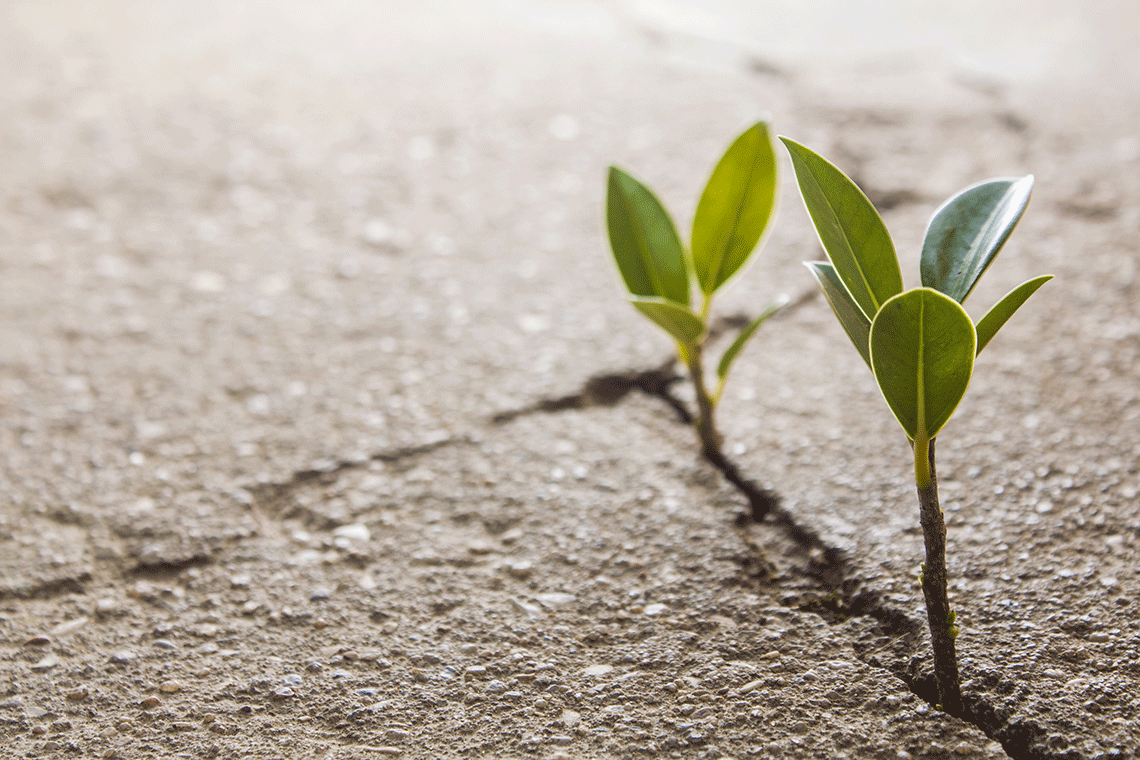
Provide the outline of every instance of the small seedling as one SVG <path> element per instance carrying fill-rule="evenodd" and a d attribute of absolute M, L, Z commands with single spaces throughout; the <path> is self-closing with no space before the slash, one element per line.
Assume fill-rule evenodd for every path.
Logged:
<path fill-rule="evenodd" d="M 742 330 L 717 363 L 715 391 L 709 391 L 701 356 L 710 328 L 709 315 L 714 295 L 744 265 L 758 245 L 772 215 L 776 191 L 776 161 L 767 125 L 761 121 L 737 137 L 714 169 L 695 210 L 690 247 L 683 246 L 671 216 L 647 187 L 616 166 L 609 169 L 606 216 L 611 249 L 634 306 L 676 340 L 679 359 L 686 365 L 696 392 L 697 413 L 694 424 L 705 458 L 727 473 L 728 464 L 721 449 L 721 437 L 715 425 L 714 411 L 722 393 L 732 363 L 760 325 L 788 302 L 786 296 L 776 300 Z M 772 496 L 766 500 L 752 498 L 752 518 L 760 521 L 772 505 Z M 699 291 L 699 309 L 693 309 L 693 282 Z"/>
<path fill-rule="evenodd" d="M 968 386 L 976 357 L 1012 315 L 1051 275 L 1036 277 L 1016 287 L 975 324 L 961 306 L 1007 240 L 1029 201 L 1033 177 L 989 180 L 972 186 L 951 197 L 934 214 L 926 232 L 920 262 L 922 286 L 905 292 L 893 243 L 879 214 L 864 194 L 842 171 L 806 147 L 781 136 L 790 153 L 803 199 L 830 261 L 807 263 L 844 329 L 872 371 L 885 400 L 913 444 L 916 483 L 926 555 L 920 579 L 926 603 L 934 653 L 935 672 L 942 709 L 954 715 L 964 714 L 955 651 L 956 615 L 948 603 L 945 551 L 946 527 L 938 499 L 935 465 L 935 437 L 956 409 Z"/>

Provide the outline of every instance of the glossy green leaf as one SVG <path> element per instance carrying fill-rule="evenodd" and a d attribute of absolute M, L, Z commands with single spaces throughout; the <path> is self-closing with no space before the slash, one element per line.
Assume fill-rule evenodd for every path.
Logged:
<path fill-rule="evenodd" d="M 1036 290 L 1053 277 L 1052 275 L 1043 275 L 1025 282 L 1018 286 L 1000 300 L 978 323 L 976 327 L 977 337 L 977 353 L 979 354 L 1006 322 Z"/>
<path fill-rule="evenodd" d="M 664 299 L 649 297 L 633 297 L 630 302 L 641 312 L 672 335 L 676 340 L 688 347 L 695 346 L 705 333 L 705 325 L 698 316 L 694 314 L 685 306 Z"/>
<path fill-rule="evenodd" d="M 995 179 L 979 183 L 960 192 L 945 202 L 933 215 L 927 229 L 920 261 L 922 285 L 941 291 L 962 304 L 999 252 L 1021 217 L 1029 201 L 1034 178 L 1030 175 L 1019 179 Z"/>
<path fill-rule="evenodd" d="M 611 247 L 618 267 L 631 295 L 662 298 L 685 305 L 689 305 L 690 293 L 688 274 L 681 242 L 671 218 L 660 202 L 647 187 L 620 169 L 610 167 L 607 194 L 607 226 Z"/>
<path fill-rule="evenodd" d="M 742 267 L 756 247 L 773 213 L 776 189 L 776 162 L 767 125 L 761 121 L 746 131 L 736 139 L 715 167 L 697 206 L 692 229 L 692 255 L 698 283 L 705 294 L 709 296 Z"/>
<path fill-rule="evenodd" d="M 809 149 L 785 137 L 780 137 L 790 153 L 803 199 L 825 249 L 840 279 L 867 318 L 871 320 L 884 302 L 902 291 L 903 285 L 899 263 L 889 234 L 879 214 L 863 192 L 838 168 Z"/>
<path fill-rule="evenodd" d="M 856 303 L 839 278 L 833 265 L 828 262 L 804 262 L 819 284 L 826 298 L 842 326 L 866 363 L 870 368 L 869 337 L 871 322 Z"/>
<path fill-rule="evenodd" d="M 750 338 L 764 322 L 775 314 L 788 303 L 789 299 L 788 295 L 782 295 L 764 309 L 759 316 L 744 328 L 723 355 L 718 365 L 717 374 L 719 379 L 723 380 L 727 375 L 732 363 Z"/>
<path fill-rule="evenodd" d="M 894 415 L 912 440 L 925 442 L 934 437 L 954 412 L 968 387 L 976 351 L 976 333 L 972 322 L 960 304 L 937 290 L 919 287 L 894 297 L 882 306 L 872 323 L 870 333 L 870 350 L 871 364 L 878 384 Z"/>

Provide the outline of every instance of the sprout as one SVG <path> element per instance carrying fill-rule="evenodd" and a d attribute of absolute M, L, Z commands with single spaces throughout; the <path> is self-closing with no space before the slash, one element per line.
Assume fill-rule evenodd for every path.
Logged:
<path fill-rule="evenodd" d="M 698 204 L 693 222 L 690 248 L 684 247 L 669 213 L 647 187 L 616 166 L 609 169 L 606 211 L 608 234 L 615 261 L 628 290 L 632 305 L 675 339 L 679 358 L 686 365 L 695 389 L 698 410 L 694 423 L 704 456 L 723 470 L 730 467 L 721 450 L 721 437 L 715 425 L 714 410 L 722 394 L 731 365 L 758 327 L 788 302 L 785 296 L 773 302 L 742 330 L 717 363 L 715 391 L 709 392 L 701 355 L 710 329 L 709 315 L 714 294 L 742 268 L 757 247 L 771 217 L 776 196 L 776 161 L 766 123 L 752 125 L 732 143 L 713 171 Z M 752 519 L 761 520 L 774 504 L 774 496 L 752 501 Z M 693 283 L 699 293 L 694 308 Z"/>
<path fill-rule="evenodd" d="M 963 708 L 955 648 L 958 627 L 947 598 L 946 525 L 938 502 L 934 439 L 954 412 L 969 385 L 976 357 L 1008 319 L 1051 275 L 1032 278 L 1006 295 L 975 325 L 961 306 L 1011 234 L 1028 203 L 1034 177 L 990 180 L 971 186 L 949 199 L 935 212 L 927 229 L 920 262 L 922 287 L 904 292 L 897 255 L 883 221 L 863 192 L 839 169 L 803 145 L 781 137 L 792 158 L 801 194 L 830 261 L 807 263 L 843 328 L 873 373 L 886 402 L 913 444 L 915 476 L 926 555 L 919 578 L 925 596 L 941 707 L 949 713 L 962 716 Z"/>

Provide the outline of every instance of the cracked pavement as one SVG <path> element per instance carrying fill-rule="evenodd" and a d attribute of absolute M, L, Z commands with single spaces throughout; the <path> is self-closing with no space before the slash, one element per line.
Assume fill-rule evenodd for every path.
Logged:
<path fill-rule="evenodd" d="M 1140 536 L 1140 311 L 1136 308 L 1140 209 L 1140 61 L 1130 37 L 1140 19 L 1127 3 L 980 3 L 965 17 L 954 3 L 878 3 L 861 14 L 827 2 L 809 13 L 792 4 L 588 2 L 275 3 L 75 2 L 8 2 L 0 12 L 0 730 L 0 757 L 622 757 L 1131 758 L 1140 750 L 1137 540 Z M 710 166 L 738 129 L 760 117 L 838 162 L 882 208 L 910 282 L 925 221 L 947 195 L 984 177 L 1035 173 L 1036 192 L 1023 221 L 969 305 L 981 310 L 1029 275 L 1055 273 L 980 359 L 969 394 L 939 438 L 939 467 L 964 689 L 976 712 L 968 724 L 929 706 L 931 676 L 917 569 L 923 551 L 905 439 L 821 298 L 764 327 L 737 364 L 720 412 L 729 453 L 745 475 L 779 492 L 791 523 L 818 538 L 806 547 L 779 521 L 737 527 L 744 498 L 701 459 L 675 408 L 647 392 L 608 397 L 590 378 L 656 379 L 670 345 L 623 300 L 601 225 L 604 168 L 619 163 L 656 188 L 679 219 L 688 219 Z M 800 262 L 820 255 L 785 161 L 773 236 L 717 305 L 721 315 L 753 314 L 782 291 L 796 295 L 812 284 Z"/>

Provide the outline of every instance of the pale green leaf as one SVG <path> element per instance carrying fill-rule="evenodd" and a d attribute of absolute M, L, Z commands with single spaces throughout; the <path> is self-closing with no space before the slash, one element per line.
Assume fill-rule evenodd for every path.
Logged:
<path fill-rule="evenodd" d="M 962 304 L 999 252 L 1020 219 L 1029 201 L 1034 178 L 1030 175 L 1019 179 L 997 179 L 985 181 L 965 189 L 949 199 L 934 213 L 927 229 L 920 261 L 922 285 L 941 291 Z"/>
<path fill-rule="evenodd" d="M 659 297 L 685 305 L 689 305 L 690 293 L 688 274 L 682 245 L 672 220 L 660 202 L 646 186 L 616 167 L 611 167 L 608 178 L 607 201 L 607 225 L 610 243 L 618 268 L 632 296 Z"/>
<path fill-rule="evenodd" d="M 882 306 L 872 323 L 870 333 L 870 350 L 871 364 L 880 390 L 896 418 L 912 440 L 925 441 L 934 438 L 953 413 L 965 393 L 971 377 L 977 341 L 974 325 L 959 303 L 938 291 L 927 288 L 917 288 L 893 297 Z"/>
<path fill-rule="evenodd" d="M 1053 275 L 1043 275 L 1025 282 L 1018 286 L 1005 296 L 978 322 L 976 329 L 978 338 L 977 347 L 978 355 L 1006 322 L 1036 290 L 1053 277 Z"/>
<path fill-rule="evenodd" d="M 855 302 L 839 278 L 833 265 L 827 262 L 804 262 L 814 276 L 836 316 L 851 340 L 869 367 L 871 367 L 869 349 L 869 334 L 871 322 Z"/>
<path fill-rule="evenodd" d="M 803 199 L 823 245 L 840 279 L 869 321 L 884 302 L 902 291 L 903 285 L 899 264 L 890 236 L 879 214 L 863 192 L 838 168 L 809 149 L 785 137 L 781 137 L 791 156 Z"/>
<path fill-rule="evenodd" d="M 692 256 L 698 282 L 705 295 L 711 295 L 745 263 L 757 245 L 772 215 L 776 191 L 776 162 L 767 125 L 761 121 L 746 131 L 735 140 L 715 167 L 697 206 L 692 229 Z"/>
<path fill-rule="evenodd" d="M 664 329 L 679 342 L 687 347 L 695 346 L 705 334 L 705 326 L 701 319 L 685 306 L 664 299 L 649 297 L 633 297 L 630 302 L 646 316 Z"/>
<path fill-rule="evenodd" d="M 764 322 L 775 314 L 788 303 L 789 299 L 788 295 L 781 295 L 764 309 L 759 316 L 744 328 L 723 355 L 718 365 L 717 374 L 719 379 L 723 381 L 727 375 L 732 363 L 750 338 Z"/>

